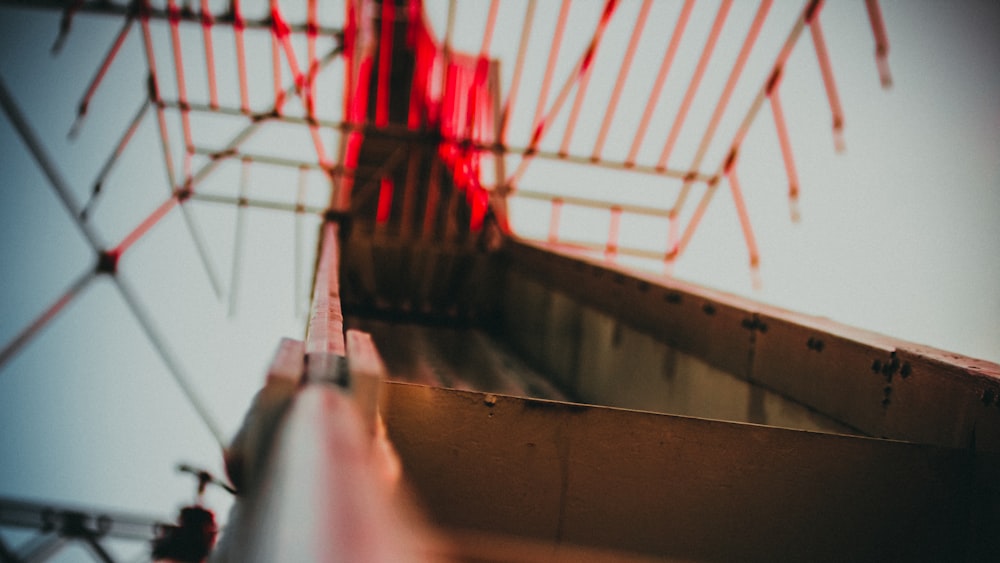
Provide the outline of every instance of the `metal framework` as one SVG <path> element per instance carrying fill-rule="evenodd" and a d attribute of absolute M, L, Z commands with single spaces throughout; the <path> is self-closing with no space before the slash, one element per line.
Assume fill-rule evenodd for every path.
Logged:
<path fill-rule="evenodd" d="M 823 0 L 805 1 L 766 75 L 745 77 L 743 70 L 772 11 L 772 0 L 762 0 L 746 30 L 730 30 L 731 0 L 721 1 L 691 76 L 678 76 L 675 59 L 684 42 L 695 40 L 688 31 L 695 0 L 685 0 L 673 22 L 656 22 L 671 34 L 656 47 L 660 63 L 624 159 L 608 155 L 609 134 L 624 121 L 620 100 L 641 90 L 630 77 L 650 21 L 652 0 L 644 0 L 631 26 L 624 53 L 605 55 L 607 35 L 625 10 L 617 0 L 585 5 L 561 1 L 547 52 L 531 53 L 532 39 L 549 31 L 536 21 L 542 6 L 535 0 L 526 3 L 509 80 L 504 80 L 497 63 L 497 21 L 512 2 L 491 1 L 476 29 L 456 30 L 457 2 L 448 2 L 443 33 L 437 38 L 419 0 L 376 2 L 345 0 L 342 17 L 321 18 L 317 0 L 307 0 L 294 19 L 284 1 L 272 0 L 265 7 L 232 0 L 221 10 L 212 1 L 1 1 L 0 6 L 60 9 L 63 13 L 53 52 L 58 54 L 77 17 L 114 17 L 123 22 L 80 99 L 71 137 L 85 126 L 95 99 L 108 94 L 105 79 L 133 35 L 138 35 L 145 62 L 146 96 L 107 155 L 83 202 L 78 201 L 54 159 L 0 76 L 0 104 L 93 256 L 94 267 L 69 283 L 65 291 L 0 350 L 0 370 L 99 276 L 109 279 L 184 394 L 221 447 L 226 443 L 222 431 L 126 276 L 118 269 L 120 259 L 169 215 L 180 213 L 214 292 L 236 309 L 245 233 L 243 211 L 250 207 L 324 216 L 355 215 L 367 197 L 376 200 L 376 223 L 387 223 L 407 208 L 401 221 L 421 224 L 429 233 L 436 201 L 415 212 L 416 202 L 395 203 L 410 191 L 394 179 L 397 172 L 418 176 L 416 160 L 396 152 L 368 170 L 361 145 L 381 135 L 404 141 L 431 155 L 434 179 L 444 170 L 472 208 L 468 223 L 454 228 L 479 230 L 486 214 L 518 199 L 545 202 L 550 208 L 546 242 L 589 249 L 610 259 L 622 254 L 653 258 L 669 265 L 683 256 L 722 180 L 726 181 L 741 224 L 752 271 L 759 265 L 759 252 L 737 172 L 741 150 L 766 101 L 771 106 L 794 219 L 801 187 L 779 94 L 789 57 L 808 27 L 826 92 L 836 147 L 842 148 L 845 119 L 820 21 Z M 142 122 L 155 121 L 168 188 L 158 205 L 118 241 L 105 241 L 93 223 L 109 178 L 128 155 L 129 144 Z M 618 201 L 615 196 L 568 195 L 558 186 L 530 185 L 529 169 L 540 160 L 656 177 L 674 200 L 667 207 Z M 227 204 L 239 208 L 229 284 L 225 287 L 191 207 L 195 203 Z M 69 538 L 85 542 L 99 559 L 108 560 L 97 539 L 118 529 L 70 512 L 59 512 L 58 531 L 15 553 L 0 544 L 2 556 L 29 560 Z M 572 240 L 560 234 L 564 211 L 571 206 L 606 211 L 610 224 L 604 240 Z M 312 152 L 291 158 L 249 147 L 271 125 L 296 127 L 307 135 Z M 704 75 L 718 62 L 715 50 L 722 33 L 745 33 L 743 43 L 719 92 L 705 92 Z M 639 215 L 664 220 L 668 227 L 656 251 L 627 244 L 620 237 L 621 223 Z M 589 116 L 600 125 L 594 137 L 585 137 L 580 124 L 595 76 L 614 76 L 615 85 L 603 114 Z M 283 170 L 295 179 L 282 200 L 251 196 L 247 179 L 259 169 Z M 881 82 L 889 87 L 888 40 L 876 0 L 865 0 L 874 38 Z M 336 351 L 321 328 L 310 327 L 310 368 L 328 374 Z M 242 126 L 222 144 L 199 137 L 199 120 L 208 115 L 227 117 Z M 649 126 L 661 108 L 664 89 L 683 89 L 683 97 L 663 140 Z M 688 118 L 695 98 L 718 95 L 708 126 L 691 136 Z M 246 53 L 251 42 L 269 46 L 270 80 L 255 79 Z M 525 64 L 546 60 L 535 108 L 526 108 Z M 217 172 L 230 160 L 240 163 L 241 177 L 237 194 L 212 188 Z M 565 37 L 570 17 L 583 12 L 591 27 L 582 48 Z M 760 83 L 749 107 L 732 107 L 733 92 L 742 79 Z M 338 108 L 327 102 L 318 91 L 340 71 L 344 88 Z M 478 54 L 463 54 L 453 46 L 462 32 L 481 38 Z M 394 90 L 396 65 L 413 67 L 413 83 L 402 93 Z M 307 199 L 306 181 L 319 176 L 326 187 L 319 203 Z M 681 142 L 698 146 L 690 163 L 678 163 L 675 150 Z M 312 305 L 320 308 L 326 273 L 320 260 Z M 414 60 L 401 62 L 392 56 L 399 40 L 406 40 Z M 743 116 L 731 137 L 719 127 L 722 119 L 733 114 Z M 204 58 L 205 76 L 195 77 L 188 56 L 193 51 Z M 224 75 L 236 76 L 235 95 L 226 96 L 219 87 Z M 644 146 L 662 146 L 654 163 L 639 159 Z M 393 115 L 394 99 L 407 97 L 407 115 Z M 235 57 L 223 58 L 219 44 L 231 40 Z M 722 161 L 708 162 L 711 147 L 724 147 Z M 380 25 L 377 43 L 366 31 Z M 22 505 L 36 517 L 43 507 Z M 3 510 L 22 506 L 4 500 Z M 510 229 L 504 212 L 499 223 Z"/>
<path fill-rule="evenodd" d="M 10 499 L 0 499 L 0 526 L 37 531 L 36 535 L 16 548 L 8 545 L 0 537 L 0 561 L 7 563 L 24 563 L 45 561 L 58 554 L 61 549 L 74 542 L 84 545 L 96 561 L 110 562 L 116 561 L 101 543 L 106 537 L 136 542 L 151 542 L 163 524 L 155 518 L 131 514 L 88 510 L 56 505 Z"/>

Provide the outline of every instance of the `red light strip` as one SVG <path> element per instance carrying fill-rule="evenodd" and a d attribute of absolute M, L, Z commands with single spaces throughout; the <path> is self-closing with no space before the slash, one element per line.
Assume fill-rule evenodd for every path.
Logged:
<path fill-rule="evenodd" d="M 676 23 L 667 48 L 641 119 L 639 123 L 639 127 L 625 162 L 626 166 L 633 166 L 637 155 L 660 97 L 661 90 L 669 73 L 675 55 L 681 41 L 694 5 L 694 0 L 686 0 Z"/>
<path fill-rule="evenodd" d="M 382 224 L 387 223 L 391 215 L 392 206 L 395 187 L 394 179 L 388 176 L 383 176 L 380 180 L 380 185 L 379 196 L 377 206 L 376 222 Z"/>
<path fill-rule="evenodd" d="M 709 36 L 707 40 L 696 68 L 674 121 L 668 137 L 658 160 L 657 167 L 662 169 L 667 167 L 667 162 L 686 119 L 689 110 L 714 50 L 715 46 L 731 7 L 732 0 L 724 0 L 720 5 Z"/>
<path fill-rule="evenodd" d="M 202 0 L 201 23 L 203 31 L 204 45 L 206 56 L 206 66 L 209 92 L 210 106 L 214 109 L 218 107 L 218 97 L 216 81 L 216 74 L 214 52 L 212 37 L 212 27 L 214 24 L 214 18 L 211 13 L 209 6 L 209 0 Z"/>
<path fill-rule="evenodd" d="M 601 158 L 601 153 L 622 92 L 628 77 L 634 56 L 652 5 L 652 0 L 644 0 L 633 29 L 628 46 L 624 55 L 611 97 L 592 154 L 592 160 L 598 162 Z"/>
<path fill-rule="evenodd" d="M 843 135 L 844 115 L 837 90 L 834 75 L 819 18 L 823 2 L 819 0 L 806 17 L 808 22 L 824 84 L 829 102 L 833 120 L 833 131 L 835 148 L 839 153 L 845 149 Z"/>
<path fill-rule="evenodd" d="M 876 62 L 878 67 L 881 83 L 883 88 L 889 88 L 892 84 L 892 79 L 888 63 L 889 42 L 884 22 L 878 0 L 865 0 L 866 6 L 876 43 Z"/>
<path fill-rule="evenodd" d="M 379 48 L 378 77 L 376 96 L 376 107 L 375 126 L 384 128 L 389 122 L 389 110 L 390 86 L 395 16 L 395 9 L 394 0 L 387 0 L 382 2 L 382 10 L 381 27 Z"/>
<path fill-rule="evenodd" d="M 579 81 L 576 97 L 574 101 L 559 151 L 562 156 L 568 154 L 571 140 L 588 87 L 593 68 L 593 62 L 605 30 L 617 6 L 617 0 L 607 0 L 605 7 L 594 35 L 581 63 L 579 71 L 581 75 Z"/>

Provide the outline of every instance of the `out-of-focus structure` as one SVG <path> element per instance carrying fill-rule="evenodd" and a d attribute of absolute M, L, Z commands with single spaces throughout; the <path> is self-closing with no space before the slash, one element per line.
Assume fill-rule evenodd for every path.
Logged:
<path fill-rule="evenodd" d="M 0 95 L 5 113 L 94 255 L 94 266 L 2 349 L 1 367 L 97 278 L 108 278 L 225 454 L 238 499 L 215 558 L 229 561 L 400 560 L 405 558 L 479 561 L 624 560 L 990 560 L 1000 536 L 1000 366 L 779 309 L 623 265 L 629 260 L 649 260 L 667 270 L 683 256 L 707 208 L 726 193 L 734 205 L 753 272 L 760 255 L 737 175 L 750 126 L 767 121 L 779 140 L 793 218 L 800 184 L 780 99 L 787 61 L 794 49 L 814 49 L 839 147 L 844 117 L 822 29 L 823 1 L 809 0 L 787 15 L 777 54 L 757 77 L 743 74 L 761 34 L 779 7 L 762 0 L 744 29 L 725 27 L 734 2 L 720 1 L 701 37 L 689 29 L 695 1 L 516 3 L 518 37 L 495 34 L 504 2 L 444 5 L 444 29 L 434 30 L 421 0 L 349 1 L 343 4 L 136 2 L 33 2 L 33 6 L 63 10 L 57 49 L 80 17 L 113 17 L 122 25 L 81 100 L 75 128 L 84 127 L 90 105 L 130 34 L 141 36 L 148 93 L 81 202 L 3 83 Z M 209 279 L 222 288 L 192 207 L 203 203 L 238 207 L 229 305 L 235 306 L 245 209 L 263 208 L 312 217 L 319 226 L 307 332 L 302 340 L 284 340 L 239 435 L 227 439 L 119 268 L 120 259 L 167 216 L 181 214 Z M 82 540 L 98 559 L 111 560 L 99 541 L 108 535 L 147 540 L 165 531 L 147 520 L 6 500 L 0 502 L 0 525 L 41 529 L 33 544 L 0 547 L 3 560 L 41 560 L 67 540 Z M 155 121 L 163 161 L 170 188 L 158 206 L 110 244 L 94 223 L 105 179 L 123 156 L 138 125 Z M 722 32 L 745 35 L 718 93 L 699 90 Z M 881 82 L 889 86 L 888 41 L 876 0 L 866 5 Z M 308 155 L 252 140 L 268 128 L 295 129 L 309 139 Z M 666 87 L 682 93 L 661 139 L 648 130 Z M 691 104 L 706 94 L 718 99 L 698 135 L 684 134 Z M 523 181 L 536 165 L 573 177 L 573 190 Z M 255 173 L 281 185 L 270 198 L 251 196 L 246 189 Z M 699 41 L 696 62 L 683 77 L 675 67 L 680 46 Z M 474 20 L 479 51 L 460 51 L 453 37 Z M 614 172 L 617 184 L 596 188 L 576 179 L 594 170 Z M 740 80 L 758 85 L 746 108 L 730 106 Z M 527 84 L 524 72 L 532 64 L 541 69 L 541 84 Z M 596 87 L 604 90 L 600 111 L 586 101 Z M 623 138 L 623 113 L 640 116 Z M 552 25 L 550 41 L 536 37 L 543 21 Z M 620 101 L 639 97 L 644 107 L 619 108 Z M 228 165 L 237 182 L 216 180 Z M 656 197 L 636 183 L 657 181 Z M 262 69 L 271 73 L 266 92 L 260 92 Z M 197 79 L 204 97 L 187 89 Z"/>

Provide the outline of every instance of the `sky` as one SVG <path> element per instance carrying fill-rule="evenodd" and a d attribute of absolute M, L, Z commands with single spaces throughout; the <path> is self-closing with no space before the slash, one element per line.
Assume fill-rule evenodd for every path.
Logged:
<path fill-rule="evenodd" d="M 881 89 L 874 60 L 874 43 L 862 1 L 829 2 L 821 16 L 844 110 L 846 151 L 834 151 L 830 113 L 812 44 L 805 34 L 790 58 L 781 91 L 801 184 L 801 221 L 790 221 L 785 174 L 769 109 L 765 107 L 740 150 L 739 177 L 761 254 L 759 289 L 752 284 L 747 251 L 727 185 L 718 191 L 684 255 L 671 270 L 675 277 L 908 340 L 993 361 L 1000 360 L 1000 104 L 1000 10 L 993 2 L 881 2 L 889 39 L 893 88 Z M 174 471 L 180 461 L 221 472 L 219 450 L 111 279 L 100 276 L 90 281 L 60 314 L 0 370 L 0 495 L 117 508 L 168 517 L 194 494 L 193 480 Z M 215 295 L 184 215 L 175 209 L 124 254 L 119 271 L 225 437 L 235 432 L 281 336 L 301 338 L 318 219 L 267 210 L 238 211 L 228 206 L 194 202 L 186 204 L 224 294 Z M 121 25 L 119 21 L 80 15 L 58 57 L 49 52 L 58 29 L 59 14 L 0 7 L 0 76 L 80 205 L 87 199 L 95 177 L 145 98 L 146 63 L 136 27 L 94 98 L 76 139 L 67 138 L 81 96 Z M 0 342 L 5 344 L 93 266 L 93 255 L 5 114 L 0 114 Z M 115 244 L 167 198 L 169 187 L 154 112 L 149 111 L 106 182 L 90 220 L 103 243 Z M 518 188 L 659 205 L 671 202 L 680 185 L 662 178 L 537 161 L 530 166 Z M 658 59 L 669 33 L 680 2 L 656 2 L 605 149 L 608 159 L 621 159 L 632 139 Z M 715 167 L 802 5 L 782 0 L 775 4 L 706 158 L 706 169 Z M 717 47 L 718 64 L 711 66 L 670 163 L 671 168 L 686 168 L 757 5 L 737 1 Z M 655 160 L 719 2 L 698 2 L 648 136 L 639 161 Z M 509 137 L 511 144 L 527 144 L 555 12 L 547 3 L 539 12 Z M 592 82 L 570 152 L 588 154 L 617 73 L 602 70 Z M 246 151 L 315 160 L 314 146 L 304 133 L 267 125 L 247 144 Z M 300 186 L 298 173 L 254 164 L 244 188 L 250 196 L 295 202 Z M 504 1 L 491 54 L 504 58 L 503 84 L 509 88 L 524 2 Z M 572 13 L 556 89 L 593 31 L 600 3 L 582 0 Z M 266 109 L 271 95 L 268 35 L 248 33 L 253 108 Z M 594 68 L 613 69 L 625 46 L 639 2 L 625 2 L 612 22 Z M 462 3 L 456 16 L 455 47 L 477 53 L 480 46 L 484 4 Z M 620 244 L 664 250 L 667 225 L 624 216 Z M 191 99 L 206 98 L 200 28 L 193 26 L 182 35 Z M 566 208 L 560 236 L 603 239 L 610 217 Z M 546 237 L 548 209 L 512 200 L 512 219 L 519 234 Z M 243 125 L 241 119 L 220 117 L 195 122 L 198 144 L 216 148 Z M 341 65 L 336 61 L 319 79 L 320 116 L 338 120 Z M 176 91 L 168 27 L 152 25 L 164 97 Z M 229 159 L 200 187 L 207 193 L 238 194 L 241 164 Z M 322 206 L 330 190 L 319 173 L 306 174 L 303 200 Z M 167 114 L 177 174 L 182 127 L 176 113 Z M 220 61 L 233 59 L 232 35 L 217 29 L 215 48 Z M 429 22 L 440 34 L 446 17 L 443 4 L 427 2 Z M 337 28 L 343 16 L 337 3 L 323 6 L 322 23 Z M 238 99 L 237 80 L 219 81 L 220 100 Z M 541 148 L 558 146 L 565 110 Z M 224 514 L 229 500 L 215 491 L 208 502 Z M 326 132 L 322 141 L 332 154 L 337 139 Z M 289 2 L 288 20 L 303 19 Z"/>

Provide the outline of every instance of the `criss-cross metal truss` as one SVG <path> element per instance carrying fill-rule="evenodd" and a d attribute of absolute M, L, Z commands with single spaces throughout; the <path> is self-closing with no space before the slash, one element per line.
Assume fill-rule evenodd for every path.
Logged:
<path fill-rule="evenodd" d="M 769 105 L 787 179 L 793 219 L 800 185 L 780 96 L 789 56 L 808 32 L 825 88 L 836 146 L 842 148 L 844 116 L 821 24 L 823 0 L 808 0 L 797 6 L 777 53 L 763 76 L 743 73 L 767 25 L 790 7 L 761 0 L 749 22 L 732 22 L 733 0 L 720 0 L 706 29 L 693 30 L 696 0 L 665 3 L 577 2 L 498 1 L 474 5 L 413 0 L 380 3 L 357 0 L 332 5 L 316 1 L 104 0 L 31 1 L 3 0 L 2 7 L 62 10 L 52 49 L 55 57 L 80 18 L 113 18 L 121 23 L 80 99 L 71 136 L 87 125 L 94 99 L 114 95 L 105 80 L 126 48 L 139 46 L 146 67 L 132 79 L 145 85 L 146 95 L 124 129 L 105 151 L 106 157 L 84 201 L 78 201 L 54 158 L 0 76 L 0 104 L 94 256 L 94 267 L 70 282 L 67 290 L 0 349 L 0 370 L 99 275 L 108 277 L 184 393 L 221 446 L 224 436 L 132 286 L 117 270 L 121 257 L 168 215 L 180 213 L 214 292 L 237 305 L 244 209 L 265 208 L 302 216 L 352 213 L 359 197 L 377 194 L 377 222 L 387 221 L 393 209 L 393 173 L 407 165 L 403 155 L 390 156 L 357 187 L 359 145 L 372 135 L 425 143 L 473 207 L 469 228 L 478 229 L 489 201 L 497 209 L 522 203 L 548 208 L 536 218 L 548 226 L 522 231 L 502 213 L 501 224 L 518 235 L 589 250 L 613 259 L 621 254 L 655 259 L 669 265 L 682 257 L 724 180 L 737 211 L 752 269 L 757 269 L 759 253 L 738 175 L 741 152 L 750 129 Z M 108 179 L 124 161 L 152 157 L 128 152 L 130 141 L 141 124 L 152 119 L 160 136 L 160 165 L 170 186 L 158 206 L 119 240 L 107 242 L 93 223 Z M 656 178 L 671 200 L 667 205 L 639 202 L 606 188 L 575 189 L 531 177 L 532 164 L 545 161 L 584 171 L 593 167 Z M 231 276 L 225 288 L 191 207 L 200 202 L 238 207 Z M 595 210 L 606 215 L 607 229 L 587 240 L 562 235 L 569 209 Z M 865 0 L 882 85 L 889 87 L 888 43 L 877 0 Z M 632 245 L 619 237 L 623 220 L 652 217 L 666 226 L 653 245 Z M 248 194 L 249 178 L 266 170 L 294 188 L 261 197 Z M 688 119 L 696 100 L 717 99 L 704 128 L 694 132 Z M 733 61 L 721 61 L 716 50 L 721 34 L 739 34 L 744 38 Z M 734 91 L 740 83 L 758 84 L 748 105 L 734 105 Z M 713 92 L 703 78 L 711 70 L 728 63 L 727 77 Z M 402 35 L 413 57 L 403 69 L 392 56 Z M 271 130 L 290 131 L 308 141 L 291 150 Z M 663 99 L 672 91 L 680 101 L 662 128 Z M 699 53 L 692 69 L 680 69 L 677 56 L 684 49 Z M 642 71 L 637 60 L 657 60 L 653 81 L 641 80 Z M 404 92 L 392 90 L 394 72 L 413 73 Z M 219 170 L 238 162 L 238 186 Z M 696 146 L 690 161 L 679 161 L 677 147 Z M 221 141 L 213 129 L 221 118 L 230 134 Z M 739 123 L 733 131 L 720 126 L 726 116 Z M 595 103 L 595 81 L 608 87 Z M 297 276 L 304 260 L 296 250 Z M 623 107 L 623 100 L 643 101 Z"/>

